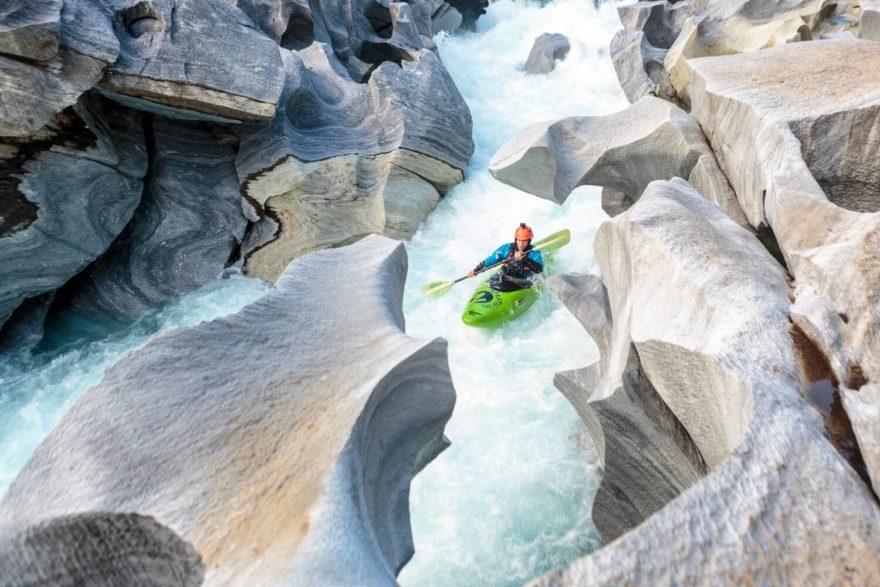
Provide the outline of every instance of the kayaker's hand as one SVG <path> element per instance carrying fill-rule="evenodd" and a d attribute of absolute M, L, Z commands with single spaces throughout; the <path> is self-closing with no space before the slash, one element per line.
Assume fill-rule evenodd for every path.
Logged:
<path fill-rule="evenodd" d="M 524 256 L 523 252 L 519 251 L 516 251 L 514 257 L 514 258 L 518 260 L 522 260 Z"/>
<path fill-rule="evenodd" d="M 472 270 L 468 272 L 467 276 L 469 277 L 473 277 L 475 274 L 476 273 Z"/>

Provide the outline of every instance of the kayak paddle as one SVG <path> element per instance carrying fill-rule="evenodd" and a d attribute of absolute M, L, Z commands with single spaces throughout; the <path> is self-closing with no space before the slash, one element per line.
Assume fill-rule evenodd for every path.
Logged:
<path fill-rule="evenodd" d="M 567 228 L 549 236 L 533 244 L 532 250 L 538 250 L 548 252 L 553 251 L 567 244 L 570 240 L 570 232 Z M 468 278 L 470 276 L 466 275 L 462 277 L 451 281 L 437 281 L 427 284 L 421 288 L 423 294 L 433 297 L 439 297 L 445 295 L 455 284 Z M 504 263 L 508 262 L 508 258 L 498 262 L 477 271 L 474 275 L 490 270 Z"/>

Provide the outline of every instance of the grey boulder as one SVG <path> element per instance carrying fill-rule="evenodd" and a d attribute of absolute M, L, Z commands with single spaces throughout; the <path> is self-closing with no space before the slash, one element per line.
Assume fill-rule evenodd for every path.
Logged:
<path fill-rule="evenodd" d="M 523 69 L 530 74 L 544 74 L 548 73 L 554 69 L 556 60 L 563 60 L 567 55 L 570 50 L 570 43 L 566 35 L 558 34 L 545 33 L 536 38 Z"/>

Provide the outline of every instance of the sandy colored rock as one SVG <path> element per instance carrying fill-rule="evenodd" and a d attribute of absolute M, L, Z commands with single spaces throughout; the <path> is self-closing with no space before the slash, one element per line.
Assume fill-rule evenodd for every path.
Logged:
<path fill-rule="evenodd" d="M 556 60 L 563 60 L 570 50 L 570 43 L 567 37 L 561 34 L 553 33 L 545 33 L 536 38 L 525 64 L 524 69 L 527 73 L 534 74 L 544 74 L 548 73 L 554 69 Z"/>

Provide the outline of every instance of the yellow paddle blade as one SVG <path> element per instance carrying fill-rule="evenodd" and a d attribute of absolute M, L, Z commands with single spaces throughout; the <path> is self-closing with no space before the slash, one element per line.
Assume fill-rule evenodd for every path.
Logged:
<path fill-rule="evenodd" d="M 439 297 L 446 294 L 451 289 L 455 282 L 453 281 L 436 281 L 425 285 L 421 289 L 422 293 L 431 297 Z"/>
<path fill-rule="evenodd" d="M 537 250 L 548 252 L 555 250 L 569 243 L 571 235 L 569 229 L 563 229 L 533 244 L 533 248 Z"/>

